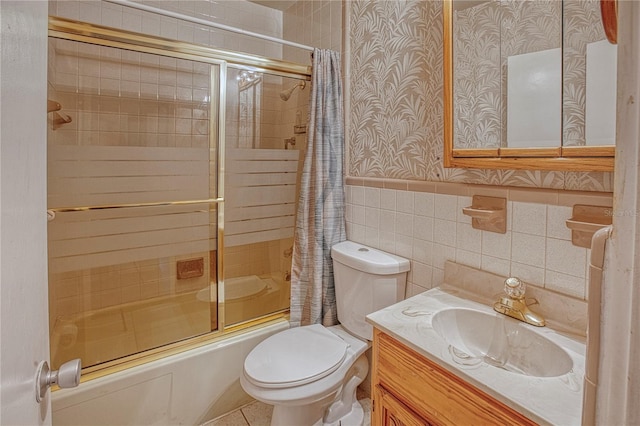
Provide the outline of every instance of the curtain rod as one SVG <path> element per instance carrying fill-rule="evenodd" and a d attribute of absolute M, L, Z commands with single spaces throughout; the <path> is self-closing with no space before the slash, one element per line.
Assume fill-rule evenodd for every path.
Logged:
<path fill-rule="evenodd" d="M 102 0 L 106 2 L 137 9 L 194 23 L 237 33 L 258 38 L 269 41 L 283 44 L 289 46 L 306 50 L 313 51 L 313 47 L 274 37 L 241 29 L 235 27 L 213 22 L 183 14 L 170 11 L 127 0 Z"/>

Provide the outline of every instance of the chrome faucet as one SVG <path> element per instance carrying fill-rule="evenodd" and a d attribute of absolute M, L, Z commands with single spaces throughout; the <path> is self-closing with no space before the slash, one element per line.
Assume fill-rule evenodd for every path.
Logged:
<path fill-rule="evenodd" d="M 525 300 L 525 293 L 526 287 L 524 282 L 515 277 L 510 277 L 505 280 L 504 290 L 506 295 L 501 296 L 499 300 L 493 304 L 494 310 L 508 316 L 532 325 L 541 327 L 545 325 L 545 319 L 540 315 L 530 310 Z M 533 303 L 537 303 L 535 298 Z"/>

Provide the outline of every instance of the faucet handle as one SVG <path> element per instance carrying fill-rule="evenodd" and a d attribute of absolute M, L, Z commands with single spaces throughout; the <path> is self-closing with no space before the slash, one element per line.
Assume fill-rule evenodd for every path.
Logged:
<path fill-rule="evenodd" d="M 506 294 L 510 297 L 514 299 L 523 299 L 525 294 L 526 289 L 526 285 L 523 281 L 516 277 L 510 277 L 505 280 L 504 285 L 504 290 Z"/>

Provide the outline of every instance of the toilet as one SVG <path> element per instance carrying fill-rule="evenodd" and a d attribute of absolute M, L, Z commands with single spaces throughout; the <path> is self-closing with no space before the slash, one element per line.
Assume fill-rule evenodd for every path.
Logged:
<path fill-rule="evenodd" d="M 369 368 L 365 352 L 371 345 L 373 329 L 365 320 L 366 315 L 404 299 L 409 260 L 349 241 L 335 244 L 331 249 L 334 271 L 337 311 L 340 325 L 325 327 L 318 324 L 288 329 L 266 339 L 255 347 L 246 358 L 240 381 L 244 390 L 255 399 L 274 406 L 271 426 L 327 426 L 331 425 L 356 426 L 363 424 L 364 412 L 355 395 L 357 386 L 366 378 Z"/>

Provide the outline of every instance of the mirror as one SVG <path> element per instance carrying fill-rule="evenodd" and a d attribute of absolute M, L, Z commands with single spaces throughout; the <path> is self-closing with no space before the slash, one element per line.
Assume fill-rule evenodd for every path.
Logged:
<path fill-rule="evenodd" d="M 616 78 L 616 45 L 611 43 L 602 22 L 616 22 L 608 11 L 615 0 L 444 0 L 445 76 L 445 167 L 609 171 L 613 169 L 615 134 Z"/>

